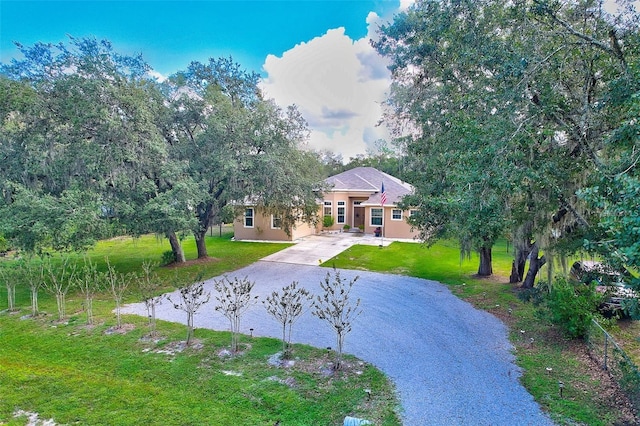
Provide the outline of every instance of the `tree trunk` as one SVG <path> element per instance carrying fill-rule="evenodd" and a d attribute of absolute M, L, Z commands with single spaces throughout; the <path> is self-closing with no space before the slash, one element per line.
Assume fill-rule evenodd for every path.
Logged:
<path fill-rule="evenodd" d="M 491 247 L 481 247 L 479 251 L 480 263 L 477 275 L 480 276 L 492 276 L 492 251 Z"/>
<path fill-rule="evenodd" d="M 531 252 L 530 244 L 526 249 L 520 248 L 517 253 L 516 261 L 516 265 L 518 277 L 518 282 L 523 281 L 525 272 L 526 262 Z"/>
<path fill-rule="evenodd" d="M 512 261 L 512 267 L 510 276 L 509 281 L 510 284 L 512 284 L 520 282 L 520 280 L 517 267 L 516 264 L 516 260 Z"/>
<path fill-rule="evenodd" d="M 184 263 L 186 260 L 181 244 L 175 232 L 171 231 L 166 233 L 170 243 L 174 257 L 176 263 Z"/>
<path fill-rule="evenodd" d="M 526 264 L 527 259 L 531 251 L 530 247 L 525 248 L 519 247 L 516 251 L 516 255 L 515 259 L 512 264 L 512 271 L 510 277 L 510 283 L 515 283 L 523 281 Z"/>
<path fill-rule="evenodd" d="M 208 257 L 208 254 L 206 244 L 206 227 L 203 231 L 193 232 L 195 237 L 198 256 L 199 259 Z"/>
<path fill-rule="evenodd" d="M 522 284 L 522 288 L 533 288 L 536 276 L 541 267 L 546 263 L 546 259 L 544 255 L 539 258 L 538 256 L 539 252 L 539 248 L 537 242 L 533 244 L 530 255 L 529 268 L 526 276 Z"/>

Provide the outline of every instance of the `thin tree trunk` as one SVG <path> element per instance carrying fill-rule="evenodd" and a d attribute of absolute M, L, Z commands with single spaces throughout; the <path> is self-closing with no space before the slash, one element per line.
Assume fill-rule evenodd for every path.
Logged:
<path fill-rule="evenodd" d="M 529 268 L 526 275 L 521 288 L 533 288 L 535 282 L 535 278 L 541 267 L 546 263 L 546 259 L 544 255 L 542 257 L 538 257 L 539 253 L 539 248 L 537 242 L 533 244 L 530 255 Z"/>
<path fill-rule="evenodd" d="M 195 237 L 198 256 L 199 259 L 208 257 L 208 254 L 206 244 L 206 228 L 202 231 L 194 232 Z"/>
<path fill-rule="evenodd" d="M 152 337 L 155 337 L 156 333 L 156 319 L 155 306 L 155 302 L 152 302 L 151 309 L 151 316 L 149 320 L 150 322 L 149 327 L 150 325 L 150 333 Z"/>
<path fill-rule="evenodd" d="M 287 343 L 286 336 L 286 324 L 287 323 L 283 324 L 283 331 L 282 338 L 283 346 L 282 359 L 288 359 Z"/>
<path fill-rule="evenodd" d="M 117 323 L 117 327 L 119 330 L 122 326 L 121 317 L 121 302 L 118 300 L 116 300 L 116 311 Z"/>
<path fill-rule="evenodd" d="M 177 236 L 174 231 L 166 232 L 166 236 L 168 237 L 172 250 L 174 254 L 175 262 L 178 263 L 184 263 L 186 260 L 183 249 L 182 250 L 181 244 Z"/>
<path fill-rule="evenodd" d="M 38 289 L 36 288 L 32 288 L 31 291 L 31 298 L 32 312 L 32 316 L 34 316 L 38 315 Z"/>
<path fill-rule="evenodd" d="M 15 287 L 11 285 L 7 285 L 6 288 L 7 288 L 8 304 L 8 309 L 9 311 L 13 311 L 15 307 Z"/>
<path fill-rule="evenodd" d="M 481 247 L 479 251 L 480 259 L 480 263 L 477 275 L 480 276 L 492 276 L 492 254 L 491 247 Z"/>
<path fill-rule="evenodd" d="M 87 317 L 87 324 L 92 325 L 93 323 L 93 311 L 92 307 L 93 299 L 92 297 L 87 297 L 85 300 L 85 305 Z"/>

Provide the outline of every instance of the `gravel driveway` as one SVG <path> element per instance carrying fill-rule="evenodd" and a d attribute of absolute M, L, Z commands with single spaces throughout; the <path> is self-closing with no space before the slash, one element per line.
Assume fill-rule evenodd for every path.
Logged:
<path fill-rule="evenodd" d="M 440 425 L 547 425 L 553 424 L 519 382 L 520 371 L 514 363 L 506 328 L 499 320 L 452 295 L 448 288 L 436 282 L 409 277 L 358 271 L 340 270 L 343 278 L 360 277 L 353 290 L 353 296 L 361 298 L 362 313 L 353 325 L 353 330 L 345 339 L 345 351 L 375 365 L 391 378 L 395 384 L 401 401 L 403 424 L 407 426 Z M 319 285 L 330 269 L 320 267 L 260 261 L 227 275 L 231 277 L 248 278 L 257 283 L 253 290 L 262 300 L 274 290 L 278 290 L 295 280 L 312 292 L 319 293 Z M 293 341 L 320 347 L 334 346 L 334 336 L 329 327 L 307 312 L 299 320 L 293 328 Z M 277 322 L 267 314 L 262 304 L 258 303 L 249 310 L 242 319 L 242 332 L 249 334 L 250 327 L 257 336 L 280 337 L 281 330 Z M 229 331 L 228 321 L 214 309 L 212 300 L 196 314 L 195 327 Z M 185 314 L 164 302 L 157 310 L 157 318 L 185 323 Z M 123 312 L 146 315 L 143 303 L 126 306 Z M 214 292 L 212 282 L 207 281 L 207 291 Z"/>

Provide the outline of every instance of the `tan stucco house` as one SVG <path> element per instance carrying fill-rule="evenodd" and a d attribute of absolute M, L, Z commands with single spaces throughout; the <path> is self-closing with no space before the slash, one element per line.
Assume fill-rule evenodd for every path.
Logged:
<path fill-rule="evenodd" d="M 244 214 L 234 221 L 234 235 L 236 240 L 257 240 L 290 241 L 309 235 L 325 231 L 344 232 L 347 224 L 350 231 L 360 230 L 368 234 L 374 234 L 379 230 L 384 237 L 408 239 L 417 237 L 418 231 L 412 230 L 406 219 L 412 214 L 412 210 L 404 211 L 398 208 L 397 204 L 402 197 L 413 192 L 413 187 L 409 184 L 371 167 L 358 167 L 333 176 L 326 179 L 329 188 L 319 201 L 319 224 L 315 226 L 302 222 L 296 224 L 288 235 L 280 226 L 278 218 L 270 215 L 261 214 L 260 209 L 250 205 L 244 206 Z M 330 216 L 334 224 L 327 228 L 322 226 L 324 216 Z M 385 200 L 383 200 L 381 192 L 384 186 Z"/>

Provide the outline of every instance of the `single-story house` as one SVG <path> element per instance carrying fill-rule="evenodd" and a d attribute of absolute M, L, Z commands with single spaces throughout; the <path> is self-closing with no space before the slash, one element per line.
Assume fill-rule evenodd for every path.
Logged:
<path fill-rule="evenodd" d="M 318 214 L 321 221 L 315 226 L 302 222 L 297 223 L 288 234 L 280 226 L 279 219 L 271 215 L 262 214 L 259 208 L 248 204 L 244 206 L 244 214 L 234 221 L 234 234 L 236 240 L 258 240 L 289 241 L 324 231 L 359 231 L 374 235 L 378 230 L 384 237 L 410 239 L 418 236 L 418 230 L 412 230 L 406 219 L 413 214 L 413 210 L 404 211 L 398 208 L 397 204 L 402 197 L 413 192 L 413 186 L 397 178 L 371 167 L 358 167 L 330 177 L 325 180 L 329 187 L 320 200 Z M 323 226 L 324 217 L 332 218 L 325 222 L 332 222 L 331 226 Z"/>

